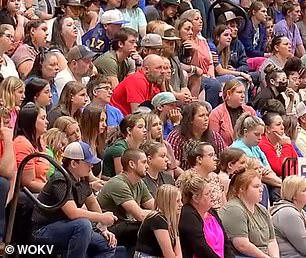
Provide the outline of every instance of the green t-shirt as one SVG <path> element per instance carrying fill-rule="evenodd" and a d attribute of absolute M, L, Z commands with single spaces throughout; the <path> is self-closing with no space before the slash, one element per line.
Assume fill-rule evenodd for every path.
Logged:
<path fill-rule="evenodd" d="M 47 173 L 47 177 L 48 179 L 53 175 L 55 171 L 55 167 L 50 163 L 50 167 L 48 172 Z M 54 154 L 51 148 L 47 147 L 46 150 L 47 155 L 48 155 L 54 159 Z"/>
<path fill-rule="evenodd" d="M 248 237 L 249 241 L 262 251 L 268 255 L 268 244 L 270 240 L 275 239 L 275 234 L 271 219 L 269 214 L 265 207 L 257 203 L 255 207 L 255 212 L 252 214 L 240 200 L 239 198 L 235 198 L 227 202 L 224 207 L 219 210 L 218 212 L 225 230 L 230 240 L 231 240 L 235 237 Z"/>
<path fill-rule="evenodd" d="M 133 72 L 135 71 L 135 67 L 134 63 L 130 60 L 126 59 L 119 63 L 115 51 L 110 51 L 100 56 L 94 61 L 94 65 L 95 65 L 99 73 L 104 74 L 102 75 L 113 77 L 117 77 L 119 82 L 121 82 L 128 74 Z"/>
<path fill-rule="evenodd" d="M 109 180 L 104 186 L 99 194 L 98 193 L 97 199 L 103 211 L 111 211 L 117 216 L 119 221 L 136 221 L 130 214 L 127 214 L 123 207 L 120 205 L 127 201 L 135 200 L 137 204 L 141 207 L 143 203 L 149 201 L 152 197 L 145 183 L 141 179 L 136 185 L 132 185 L 128 179 L 126 173 L 121 173 L 114 177 Z"/>
<path fill-rule="evenodd" d="M 109 177 L 112 177 L 116 175 L 114 163 L 114 160 L 112 159 L 116 158 L 121 157 L 123 153 L 127 148 L 128 150 L 128 145 L 126 141 L 123 139 L 116 142 L 112 145 L 106 148 L 104 155 L 103 162 L 103 169 L 102 174 Z"/>

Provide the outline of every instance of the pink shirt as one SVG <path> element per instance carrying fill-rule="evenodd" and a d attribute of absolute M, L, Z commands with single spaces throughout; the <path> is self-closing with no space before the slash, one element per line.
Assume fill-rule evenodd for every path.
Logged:
<path fill-rule="evenodd" d="M 224 258 L 224 235 L 223 231 L 215 217 L 209 214 L 204 220 L 204 225 L 203 229 L 205 237 L 206 240 L 208 245 L 212 248 L 214 252 L 222 258 Z"/>
<path fill-rule="evenodd" d="M 13 130 L 15 127 L 16 122 L 18 114 L 18 113 L 16 109 L 13 109 L 10 113 L 10 126 Z"/>

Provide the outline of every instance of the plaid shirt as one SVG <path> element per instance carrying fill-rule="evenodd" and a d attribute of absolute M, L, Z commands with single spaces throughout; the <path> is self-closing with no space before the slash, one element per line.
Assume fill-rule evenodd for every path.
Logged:
<path fill-rule="evenodd" d="M 188 139 L 187 139 L 178 132 L 178 130 L 174 130 L 168 135 L 167 140 L 170 144 L 171 145 L 174 152 L 175 157 L 180 163 L 180 167 L 184 170 L 190 169 L 191 167 L 186 160 L 184 156 L 184 151 L 183 151 L 186 144 L 188 144 Z M 222 138 L 219 133 L 213 131 L 212 133 L 214 142 L 214 144 L 217 148 L 216 152 L 217 156 L 225 149 L 225 144 Z"/>

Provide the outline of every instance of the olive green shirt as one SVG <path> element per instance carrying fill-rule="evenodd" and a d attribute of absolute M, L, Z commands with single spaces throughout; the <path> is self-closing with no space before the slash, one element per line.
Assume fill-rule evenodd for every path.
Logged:
<path fill-rule="evenodd" d="M 127 214 L 125 210 L 122 206 L 122 204 L 128 201 L 133 200 L 141 207 L 143 203 L 149 201 L 152 197 L 145 183 L 141 180 L 133 186 L 128 179 L 127 175 L 125 173 L 121 173 L 114 177 L 109 180 L 104 186 L 99 194 L 98 193 L 97 199 L 103 211 L 110 211 L 114 213 L 114 215 L 118 217 L 118 221 L 137 221 L 129 214 Z"/>
<path fill-rule="evenodd" d="M 270 215 L 269 214 L 265 207 L 259 204 L 256 204 L 254 213 L 252 214 L 240 200 L 239 198 L 235 198 L 227 202 L 224 207 L 219 210 L 218 212 L 225 230 L 230 240 L 236 237 L 247 237 L 251 243 L 252 243 L 258 248 L 265 253 L 268 254 L 268 244 L 270 240 L 275 239 L 275 234 Z"/>
<path fill-rule="evenodd" d="M 95 65 L 100 75 L 101 74 L 111 77 L 117 77 L 119 82 L 123 81 L 124 78 L 129 74 L 133 72 L 135 72 L 135 65 L 132 60 L 128 59 L 128 58 L 119 63 L 118 59 L 115 51 L 109 51 L 104 54 L 100 56 L 94 61 L 94 65 Z"/>
<path fill-rule="evenodd" d="M 114 158 L 117 158 L 122 156 L 123 152 L 127 149 L 128 149 L 128 145 L 126 141 L 127 140 L 122 139 L 120 140 L 119 140 L 113 144 L 106 148 L 103 159 L 103 169 L 102 174 L 109 177 L 112 177 L 116 175 L 114 162 Z"/>

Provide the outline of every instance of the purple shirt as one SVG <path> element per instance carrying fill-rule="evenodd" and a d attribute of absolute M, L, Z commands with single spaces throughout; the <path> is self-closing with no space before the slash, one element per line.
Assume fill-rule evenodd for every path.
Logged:
<path fill-rule="evenodd" d="M 292 27 L 290 29 L 285 19 L 284 19 L 280 21 L 274 26 L 274 34 L 277 35 L 283 35 L 287 37 L 291 41 L 292 45 L 291 51 L 294 55 L 298 45 L 302 45 L 303 44 L 300 33 L 296 24 L 294 23 Z"/>

